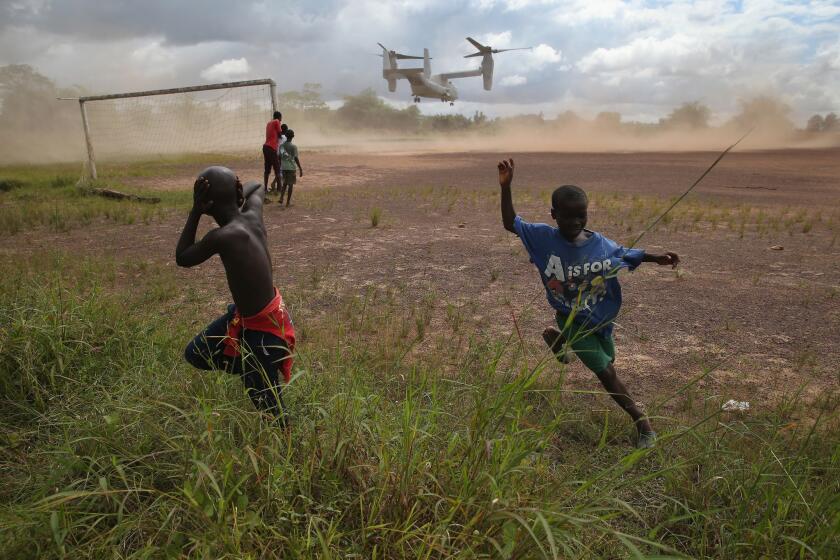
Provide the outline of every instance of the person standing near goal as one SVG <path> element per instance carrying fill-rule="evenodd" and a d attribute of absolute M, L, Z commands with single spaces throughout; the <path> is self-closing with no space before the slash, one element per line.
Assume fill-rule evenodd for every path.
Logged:
<path fill-rule="evenodd" d="M 288 125 L 285 123 L 281 123 L 281 132 L 278 143 L 278 158 L 282 157 L 281 156 L 282 145 L 287 141 L 286 132 L 288 129 Z M 267 192 L 270 193 L 279 191 L 280 183 L 280 177 L 276 176 L 268 188 Z M 281 172 L 282 170 L 282 159 L 280 159 L 281 163 Z"/>
<path fill-rule="evenodd" d="M 274 170 L 275 178 L 278 182 L 281 175 L 280 168 L 280 163 L 278 155 L 279 139 L 281 134 L 282 116 L 281 112 L 275 111 L 273 114 L 273 119 L 266 124 L 266 138 L 263 146 L 264 168 L 264 189 L 268 192 L 269 179 L 272 169 Z"/>
<path fill-rule="evenodd" d="M 291 141 L 295 138 L 295 133 L 291 128 L 286 131 L 286 139 L 284 143 L 280 145 L 280 153 L 282 180 L 279 192 L 279 198 L 278 202 L 282 204 L 284 193 L 288 192 L 286 203 L 287 208 L 290 204 L 293 188 L 296 182 L 296 172 L 299 172 L 301 177 L 303 176 L 303 170 L 298 155 L 298 150 L 296 145 Z"/>

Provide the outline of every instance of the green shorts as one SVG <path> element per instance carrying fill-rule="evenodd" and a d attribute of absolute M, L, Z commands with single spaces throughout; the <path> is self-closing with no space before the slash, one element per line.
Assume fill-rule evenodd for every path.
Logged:
<path fill-rule="evenodd" d="M 587 334 L 590 328 L 583 327 L 574 322 L 570 323 L 569 327 L 565 328 L 567 317 L 558 312 L 556 316 L 557 324 L 567 341 L 571 341 L 571 347 L 575 354 L 589 370 L 597 374 L 602 372 L 615 360 L 615 345 L 611 335 L 604 336 L 593 332 Z"/>
<path fill-rule="evenodd" d="M 284 185 L 295 185 L 297 176 L 295 170 L 282 170 L 282 179 Z"/>

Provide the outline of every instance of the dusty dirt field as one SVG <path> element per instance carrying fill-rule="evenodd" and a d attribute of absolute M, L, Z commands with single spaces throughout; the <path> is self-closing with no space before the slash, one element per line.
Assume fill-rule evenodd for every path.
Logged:
<path fill-rule="evenodd" d="M 625 311 L 616 330 L 617 368 L 639 399 L 650 402 L 682 386 L 708 366 L 719 367 L 698 385 L 704 394 L 750 401 L 755 408 L 802 388 L 809 398 L 838 390 L 840 380 L 840 242 L 836 242 L 840 203 L 840 149 L 829 150 L 746 152 L 730 154 L 690 197 L 716 208 L 745 204 L 781 214 L 795 210 L 819 214 L 821 222 L 806 232 L 785 229 L 740 233 L 721 225 L 699 223 L 690 229 L 657 228 L 639 245 L 652 251 L 673 250 L 682 256 L 681 274 L 648 263 L 623 279 Z M 494 163 L 504 154 L 483 153 L 356 155 L 344 153 L 309 153 L 301 146 L 305 176 L 299 181 L 291 209 L 269 204 L 265 213 L 277 283 L 283 289 L 302 289 L 318 281 L 329 288 L 325 297 L 296 312 L 305 321 L 328 320 L 332 311 L 369 285 L 400 288 L 408 309 L 434 290 L 434 322 L 444 328 L 444 306 L 452 304 L 466 317 L 464 329 L 490 336 L 511 336 L 515 318 L 534 362 L 543 351 L 540 333 L 553 319 L 537 275 L 518 239 L 501 228 Z M 594 194 L 618 193 L 616 205 L 629 205 L 633 195 L 666 199 L 679 195 L 717 156 L 713 153 L 513 153 L 517 166 L 513 195 L 517 211 L 529 221 L 548 221 L 548 189 L 563 183 L 575 183 Z M 174 214 L 159 224 L 121 226 L 103 224 L 62 234 L 20 235 L 1 241 L 5 253 L 60 246 L 68 250 L 158 261 L 174 269 L 174 249 L 185 216 Z M 216 258 L 196 270 L 177 270 L 185 290 L 210 282 L 215 296 L 202 320 L 211 320 L 227 299 L 222 268 Z M 616 223 L 594 203 L 589 227 L 626 242 L 642 227 Z M 174 176 L 136 180 L 143 187 L 190 189 L 198 167 L 185 165 Z M 570 389 L 597 389 L 594 378 L 577 362 L 571 366 L 567 384 Z M 235 169 L 242 179 L 261 179 L 261 161 Z M 371 228 L 370 213 L 374 206 L 382 211 L 380 227 Z"/>

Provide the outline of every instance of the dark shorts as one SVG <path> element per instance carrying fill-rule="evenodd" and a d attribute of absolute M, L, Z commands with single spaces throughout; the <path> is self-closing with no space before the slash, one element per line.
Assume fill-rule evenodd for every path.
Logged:
<path fill-rule="evenodd" d="M 297 172 L 294 170 L 282 170 L 282 179 L 284 185 L 296 185 Z"/>
<path fill-rule="evenodd" d="M 273 168 L 276 177 L 281 174 L 279 157 L 276 150 L 266 145 L 263 145 L 264 169 L 264 173 L 270 173 Z"/>
<path fill-rule="evenodd" d="M 279 380 L 279 368 L 281 363 L 290 356 L 287 345 L 283 339 L 271 333 L 243 329 L 240 341 L 241 355 L 236 357 L 225 356 L 224 352 L 228 323 L 234 318 L 235 306 L 232 304 L 227 307 L 227 312 L 212 322 L 188 344 L 185 350 L 185 360 L 196 368 L 206 370 L 220 370 L 239 375 L 242 379 L 250 398 L 257 408 L 283 418 L 285 411 L 281 395 L 281 384 Z"/>
<path fill-rule="evenodd" d="M 584 365 L 594 373 L 600 374 L 614 361 L 616 352 L 612 335 L 604 336 L 572 322 L 567 325 L 567 317 L 558 312 L 556 316 L 557 323 L 566 340 L 570 342 L 571 348 Z"/>

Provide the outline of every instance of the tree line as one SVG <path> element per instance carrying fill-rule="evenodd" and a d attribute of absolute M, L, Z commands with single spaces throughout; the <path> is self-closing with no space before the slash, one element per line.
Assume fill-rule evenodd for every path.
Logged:
<path fill-rule="evenodd" d="M 278 103 L 286 121 L 318 127 L 324 131 L 389 131 L 400 134 L 431 134 L 507 127 L 563 129 L 575 127 L 640 135 L 671 131 L 699 131 L 712 128 L 713 113 L 709 107 L 697 101 L 684 103 L 656 122 L 637 122 L 624 120 L 619 112 L 604 111 L 589 119 L 568 110 L 550 119 L 541 113 L 491 119 L 478 110 L 473 114 L 423 115 L 415 104 L 400 109 L 381 99 L 371 87 L 353 95 L 346 95 L 338 102 L 325 102 L 320 84 L 308 83 L 300 90 L 286 91 L 278 94 Z M 9 153 L 15 152 L 15 148 L 27 149 L 33 139 L 49 140 L 53 136 L 62 136 L 67 143 L 78 143 L 81 132 L 78 106 L 74 103 L 57 101 L 56 97 L 77 97 L 87 93 L 80 87 L 60 88 L 29 65 L 8 65 L 0 67 L 0 145 Z M 812 115 L 801 129 L 791 119 L 792 109 L 775 97 L 761 96 L 740 101 L 738 113 L 718 126 L 739 129 L 762 128 L 802 138 L 840 133 L 840 123 L 837 114 L 832 112 Z M 193 115 L 209 111 L 226 111 L 224 107 L 213 109 L 202 106 L 186 97 L 171 105 L 183 115 Z M 172 123 L 181 121 L 175 115 Z"/>

